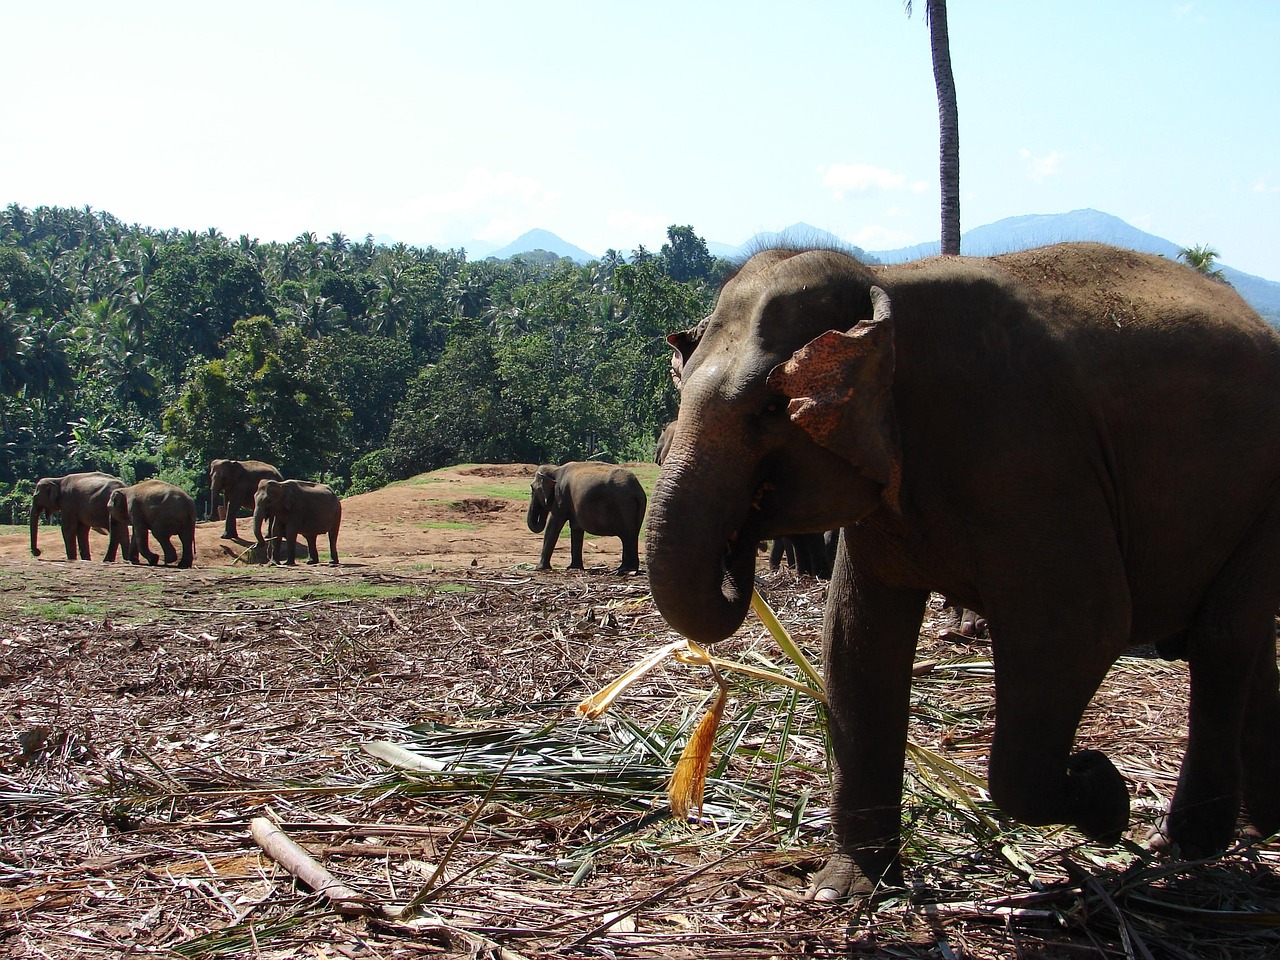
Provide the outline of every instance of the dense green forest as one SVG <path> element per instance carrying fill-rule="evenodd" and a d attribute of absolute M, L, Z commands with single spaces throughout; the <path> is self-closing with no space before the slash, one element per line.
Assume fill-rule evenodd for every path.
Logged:
<path fill-rule="evenodd" d="M 660 252 L 610 253 L 586 266 L 540 254 L 503 261 L 469 261 L 464 253 L 303 234 L 287 244 L 130 225 L 95 210 L 8 206 L 0 215 L 0 520 L 24 519 L 34 478 L 99 468 L 130 482 L 156 475 L 207 497 L 207 464 L 216 457 L 268 459 L 288 475 L 323 480 L 351 494 L 451 463 L 648 459 L 659 427 L 675 412 L 665 336 L 708 313 L 727 264 L 708 255 L 706 244 L 688 226 L 672 226 Z"/>

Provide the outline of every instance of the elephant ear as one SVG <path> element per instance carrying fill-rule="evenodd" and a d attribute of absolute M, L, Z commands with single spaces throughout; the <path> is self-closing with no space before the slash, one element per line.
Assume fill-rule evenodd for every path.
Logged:
<path fill-rule="evenodd" d="M 667 341 L 674 351 L 671 360 L 671 377 L 678 390 L 682 386 L 683 369 L 699 344 L 704 332 L 708 321 L 704 319 L 695 327 L 668 335 Z"/>
<path fill-rule="evenodd" d="M 876 286 L 870 288 L 873 311 L 872 319 L 860 322 L 846 332 L 829 330 L 812 340 L 769 373 L 768 387 L 789 398 L 788 411 L 790 418 L 816 442 L 854 465 L 863 475 L 883 486 L 882 500 L 895 511 L 900 507 L 901 459 L 891 393 L 895 366 L 893 323 L 889 295 Z"/>

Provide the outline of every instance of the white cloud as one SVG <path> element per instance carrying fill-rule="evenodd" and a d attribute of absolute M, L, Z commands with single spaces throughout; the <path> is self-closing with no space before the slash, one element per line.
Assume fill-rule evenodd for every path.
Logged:
<path fill-rule="evenodd" d="M 848 192 L 865 192 L 869 190 L 891 191 L 905 189 L 917 192 L 927 189 L 927 185 L 918 182 L 908 183 L 907 177 L 903 174 L 867 164 L 834 164 L 818 168 L 822 175 L 822 185 L 831 190 L 835 200 L 842 200 Z"/>
<path fill-rule="evenodd" d="M 1027 176 L 1033 181 L 1038 183 L 1057 173 L 1063 158 L 1061 154 L 1055 150 L 1046 155 L 1037 157 L 1032 154 L 1030 150 L 1024 148 L 1019 151 L 1019 156 L 1024 162 Z"/>

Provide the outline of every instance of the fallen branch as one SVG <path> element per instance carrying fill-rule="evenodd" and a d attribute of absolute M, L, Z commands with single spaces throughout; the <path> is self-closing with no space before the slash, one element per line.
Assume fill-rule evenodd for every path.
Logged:
<path fill-rule="evenodd" d="M 269 857 L 287 870 L 291 875 L 330 900 L 337 912 L 347 915 L 362 915 L 374 912 L 365 896 L 341 883 L 274 824 L 263 817 L 255 817 L 250 822 L 250 833 L 257 844 Z"/>

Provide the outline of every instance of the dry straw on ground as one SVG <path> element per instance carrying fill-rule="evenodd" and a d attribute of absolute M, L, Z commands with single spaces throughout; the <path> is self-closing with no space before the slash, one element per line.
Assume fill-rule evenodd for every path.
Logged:
<path fill-rule="evenodd" d="M 290 598 L 245 598 L 258 574 L 205 572 L 195 581 L 153 572 L 147 612 L 124 619 L 7 617 L 0 627 L 0 816 L 0 955 L 11 957 L 281 957 L 564 956 L 732 958 L 859 956 L 922 958 L 1278 957 L 1280 898 L 1275 845 L 1243 846 L 1219 862 L 1200 865 L 1145 860 L 1137 844 L 1096 849 L 1068 830 L 1030 830 L 1005 821 L 980 789 L 991 719 L 989 650 L 981 643 L 955 643 L 941 610 L 933 612 L 922 640 L 914 700 L 906 837 L 910 888 L 865 912 L 804 902 L 805 879 L 827 853 L 825 749 L 813 700 L 778 688 L 736 680 L 716 742 L 702 823 L 675 822 L 663 797 L 673 760 L 716 687 L 703 672 L 671 662 L 633 688 L 599 721 L 580 720 L 572 708 L 647 651 L 671 640 L 641 578 L 478 569 L 463 575 L 394 575 L 367 570 L 269 572 L 263 583 L 290 585 Z M 1185 667 L 1136 658 L 1119 664 L 1086 720 L 1082 742 L 1110 753 L 1135 788 L 1134 839 L 1143 838 L 1172 790 L 1184 735 Z M 814 656 L 824 587 L 782 573 L 762 589 L 792 633 Z M 273 826 L 345 891 L 339 901 L 307 889 L 253 840 L 253 822 Z M 790 669 L 757 621 L 714 652 Z M 17 567 L 3 568 L 0 595 L 29 588 Z"/>

